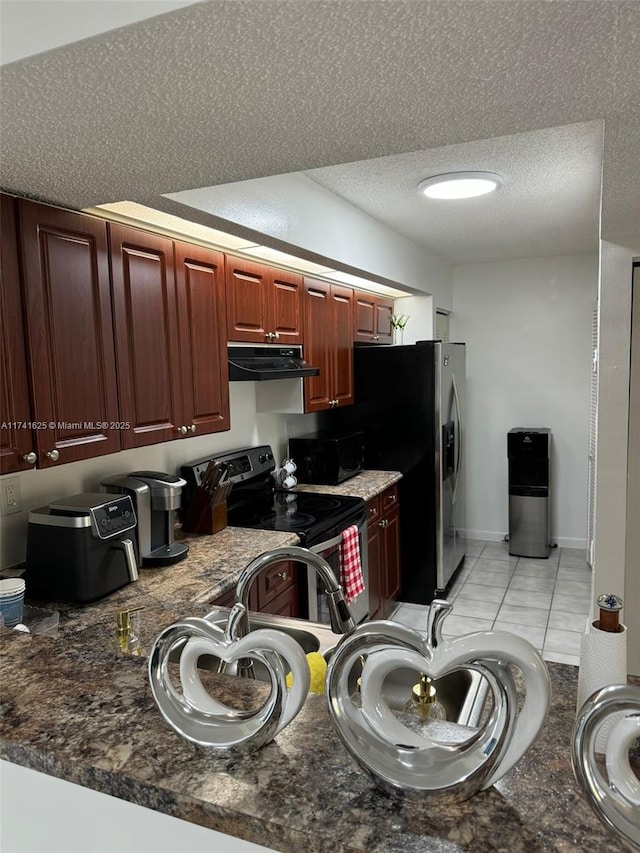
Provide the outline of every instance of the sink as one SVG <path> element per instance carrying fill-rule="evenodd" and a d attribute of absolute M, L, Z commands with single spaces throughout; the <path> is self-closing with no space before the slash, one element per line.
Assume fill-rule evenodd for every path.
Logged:
<path fill-rule="evenodd" d="M 461 668 L 433 682 L 437 692 L 437 699 L 445 708 L 447 720 L 468 727 L 476 727 L 483 712 L 489 684 L 478 672 Z M 340 638 L 326 625 L 305 620 L 260 613 L 250 613 L 250 631 L 266 628 L 276 629 L 289 635 L 300 645 L 305 653 L 320 652 L 328 662 Z M 388 675 L 383 684 L 384 697 L 390 709 L 395 713 L 400 713 L 411 698 L 413 686 L 419 682 L 421 673 L 411 668 L 398 668 Z M 220 659 L 213 655 L 201 655 L 198 661 L 198 668 L 210 672 L 220 672 Z M 356 693 L 361 670 L 359 663 L 352 668 L 349 679 L 350 694 Z M 262 682 L 271 680 L 262 664 L 255 662 L 253 668 L 254 679 Z M 175 663 L 179 660 L 181 649 L 177 648 L 170 655 L 170 661 Z M 229 610 L 220 607 L 221 622 L 225 623 Z"/>

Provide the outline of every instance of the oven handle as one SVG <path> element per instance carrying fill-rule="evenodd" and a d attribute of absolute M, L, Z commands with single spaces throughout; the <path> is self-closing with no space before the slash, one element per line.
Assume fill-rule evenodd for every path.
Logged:
<path fill-rule="evenodd" d="M 336 545 L 339 545 L 342 541 L 342 534 L 326 541 L 310 547 L 309 550 L 315 553 L 319 554 L 328 549 Z"/>

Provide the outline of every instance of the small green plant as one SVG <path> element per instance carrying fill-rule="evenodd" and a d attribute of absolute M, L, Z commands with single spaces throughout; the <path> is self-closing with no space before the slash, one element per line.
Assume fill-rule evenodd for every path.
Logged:
<path fill-rule="evenodd" d="M 391 324 L 394 329 L 404 330 L 410 317 L 410 315 L 401 314 L 396 316 L 395 314 L 391 316 L 390 321 Z"/>

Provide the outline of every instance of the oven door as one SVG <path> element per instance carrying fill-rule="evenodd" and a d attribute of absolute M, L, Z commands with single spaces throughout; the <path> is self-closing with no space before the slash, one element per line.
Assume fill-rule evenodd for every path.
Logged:
<path fill-rule="evenodd" d="M 349 605 L 353 618 L 357 624 L 366 620 L 369 615 L 369 587 L 367 541 L 367 520 L 364 513 L 356 522 L 358 526 L 360 554 L 365 590 L 359 595 Z M 310 620 L 326 624 L 330 624 L 329 612 L 321 583 L 314 569 L 308 569 L 308 608 Z M 317 544 L 309 545 L 309 549 L 323 557 L 331 566 L 337 579 L 341 579 L 340 562 L 340 546 L 342 535 L 341 531 L 333 536 Z"/>

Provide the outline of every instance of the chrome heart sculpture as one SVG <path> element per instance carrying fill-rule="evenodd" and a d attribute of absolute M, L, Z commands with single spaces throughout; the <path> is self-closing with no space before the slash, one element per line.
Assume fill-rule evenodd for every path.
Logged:
<path fill-rule="evenodd" d="M 631 767 L 629 759 L 629 748 L 640 735 L 640 688 L 623 684 L 609 686 L 596 691 L 584 704 L 578 713 L 572 735 L 572 765 L 576 780 L 585 793 L 593 810 L 602 823 L 620 838 L 631 850 L 640 851 L 640 780 Z M 597 764 L 595 754 L 598 731 L 602 725 L 612 719 L 616 720 L 609 733 L 606 745 L 606 762 L 608 783 L 604 778 Z"/>
<path fill-rule="evenodd" d="M 326 688 L 331 718 L 345 746 L 355 759 L 386 790 L 421 792 L 443 800 L 463 800 L 495 783 L 520 759 L 536 737 L 546 717 L 550 700 L 550 682 L 546 665 L 536 650 L 522 638 L 503 632 L 481 632 L 449 640 L 442 639 L 442 621 L 453 606 L 445 600 L 435 600 L 429 609 L 426 638 L 417 631 L 391 621 L 368 622 L 360 626 L 338 644 L 328 666 Z M 493 695 L 493 707 L 479 729 L 457 728 L 461 737 L 444 739 L 442 724 L 426 725 L 417 733 L 394 714 L 384 697 L 384 679 L 394 670 L 408 667 L 435 680 L 457 670 L 474 671 L 485 678 Z M 522 708 L 518 711 L 518 694 L 510 664 L 522 671 L 526 686 L 526 695 Z M 353 671 L 362 664 L 359 695 L 353 688 Z"/>
<path fill-rule="evenodd" d="M 309 690 L 310 673 L 305 654 L 299 644 L 286 634 L 273 629 L 260 629 L 239 638 L 238 629 L 246 614 L 244 606 L 236 602 L 228 615 L 223 611 L 214 611 L 205 618 L 186 618 L 165 628 L 155 640 L 149 658 L 148 670 L 152 693 L 163 717 L 176 732 L 191 742 L 223 751 L 252 751 L 271 741 L 300 711 Z M 269 697 L 258 711 L 242 711 L 230 707 L 211 696 L 202 683 L 197 664 L 201 655 L 212 655 L 220 659 L 224 665 L 233 665 L 246 659 L 261 663 L 267 671 L 271 685 Z M 174 686 L 169 671 L 170 658 L 179 654 L 180 692 Z M 286 676 L 290 670 L 294 676 L 291 690 L 286 687 Z"/>

